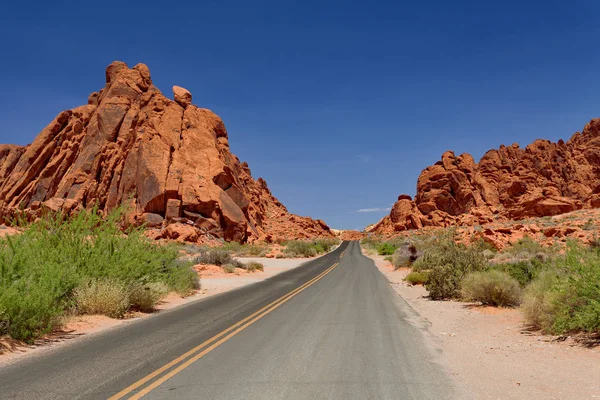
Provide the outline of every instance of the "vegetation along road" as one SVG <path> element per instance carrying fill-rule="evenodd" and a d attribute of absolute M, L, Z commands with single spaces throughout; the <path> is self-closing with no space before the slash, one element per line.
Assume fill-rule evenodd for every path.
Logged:
<path fill-rule="evenodd" d="M 21 361 L 0 370 L 0 399 L 137 399 L 176 399 L 441 399 L 453 397 L 452 386 L 435 359 L 435 352 L 428 344 L 427 334 L 412 310 L 393 290 L 371 260 L 362 255 L 358 242 L 344 242 L 337 250 L 295 269 L 250 286 L 206 299 L 81 340 L 42 355 Z"/>

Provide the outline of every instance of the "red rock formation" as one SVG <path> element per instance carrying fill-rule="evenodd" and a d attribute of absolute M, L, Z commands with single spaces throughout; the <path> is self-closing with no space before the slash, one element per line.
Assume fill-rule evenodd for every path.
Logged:
<path fill-rule="evenodd" d="M 343 230 L 331 229 L 331 230 L 340 240 L 345 241 L 359 241 L 365 237 L 365 233 L 354 230 Z"/>
<path fill-rule="evenodd" d="M 477 164 L 471 155 L 463 154 L 457 157 L 450 150 L 442 155 L 442 160 L 422 171 L 417 183 L 417 194 L 413 202 L 408 195 L 401 195 L 389 215 L 370 228 L 370 232 L 386 234 L 428 226 L 442 227 L 454 224 L 465 225 L 482 224 L 496 219 L 515 220 L 524 218 L 556 215 L 584 208 L 600 207 L 600 119 L 595 119 L 586 125 L 582 133 L 577 133 L 568 141 L 555 143 L 545 140 L 537 140 L 524 149 L 515 144 L 488 151 Z"/>
<path fill-rule="evenodd" d="M 103 89 L 90 95 L 86 105 L 62 112 L 27 146 L 0 145 L 0 216 L 6 218 L 20 208 L 34 217 L 43 208 L 70 211 L 97 206 L 102 210 L 109 210 L 124 204 L 131 210 L 130 220 L 154 227 L 162 227 L 159 237 L 195 240 L 201 235 L 209 234 L 228 240 L 274 240 L 285 237 L 294 238 L 332 235 L 324 222 L 293 215 L 271 194 L 264 179 L 253 180 L 247 163 L 242 163 L 230 152 L 227 132 L 221 119 L 211 111 L 193 106 L 191 92 L 177 86 L 173 87 L 175 101 L 166 98 L 152 83 L 148 67 L 141 63 L 130 69 L 123 62 L 114 62 L 106 69 L 106 84 Z"/>

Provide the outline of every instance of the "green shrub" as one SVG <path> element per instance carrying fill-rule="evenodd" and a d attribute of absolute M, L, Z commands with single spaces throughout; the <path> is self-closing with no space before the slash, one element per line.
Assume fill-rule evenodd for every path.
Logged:
<path fill-rule="evenodd" d="M 521 298 L 521 288 L 518 282 L 508 274 L 504 272 L 496 270 L 487 270 L 489 271 L 474 272 L 465 276 L 461 284 L 461 294 L 463 299 L 467 301 L 475 301 L 480 302 L 485 305 L 500 306 L 515 306 L 519 305 Z"/>
<path fill-rule="evenodd" d="M 191 267 L 191 262 L 184 262 L 176 261 L 170 265 L 168 272 L 169 272 L 162 280 L 162 282 L 166 283 L 169 288 L 182 296 L 193 294 L 194 290 L 200 289 L 201 285 L 199 275 Z"/>
<path fill-rule="evenodd" d="M 266 251 L 265 247 L 261 245 L 255 244 L 241 244 L 237 242 L 227 242 L 223 247 L 223 249 L 231 253 L 241 257 L 244 256 L 259 256 L 262 252 Z"/>
<path fill-rule="evenodd" d="M 0 336 L 8 334 L 9 324 L 9 322 L 8 315 L 4 309 L 0 309 Z"/>
<path fill-rule="evenodd" d="M 557 303 L 560 298 L 560 294 L 558 291 L 558 278 L 555 271 L 544 271 L 525 289 L 521 309 L 523 313 L 525 321 L 534 328 L 550 332 L 556 318 Z"/>
<path fill-rule="evenodd" d="M 157 245 L 145 237 L 141 228 L 122 229 L 123 212 L 119 209 L 102 218 L 96 209 L 69 217 L 60 213 L 47 215 L 31 224 L 21 223 L 23 231 L 17 235 L 0 238 L 0 309 L 4 311 L 3 324 L 11 337 L 29 342 L 55 328 L 64 312 L 74 306 L 74 289 L 84 290 L 91 282 L 106 279 L 126 287 L 133 283 L 161 282 L 180 293 L 188 292 L 198 285 L 198 276 L 190 267 L 190 263 L 178 261 L 178 247 L 174 245 Z"/>
<path fill-rule="evenodd" d="M 560 261 L 562 269 L 567 269 L 568 277 L 564 279 L 559 287 L 560 301 L 557 301 L 556 318 L 552 327 L 554 333 L 576 332 L 580 331 L 596 333 L 600 332 L 600 252 L 585 249 L 574 243 L 570 243 L 564 258 Z"/>
<path fill-rule="evenodd" d="M 532 258 L 534 259 L 523 261 L 518 261 L 513 263 L 509 263 L 497 265 L 494 266 L 494 269 L 506 272 L 513 278 L 517 280 L 521 286 L 525 286 L 538 277 L 541 271 L 548 267 L 548 264 L 542 261 L 538 258 Z"/>
<path fill-rule="evenodd" d="M 73 292 L 73 297 L 78 314 L 94 314 L 105 315 L 114 318 L 122 318 L 130 308 L 129 291 L 128 286 L 117 280 L 105 278 L 94 279 L 89 282 L 78 287 Z"/>
<path fill-rule="evenodd" d="M 428 282 L 429 276 L 428 271 L 412 271 L 403 279 L 412 285 L 424 285 Z"/>
<path fill-rule="evenodd" d="M 154 310 L 159 301 L 167 295 L 169 291 L 169 287 L 165 284 L 161 282 L 155 282 L 144 285 L 137 282 L 129 285 L 129 302 L 131 309 L 143 312 L 150 312 Z"/>
<path fill-rule="evenodd" d="M 256 262 L 249 262 L 245 264 L 245 269 L 249 271 L 249 272 L 253 272 L 257 270 L 260 271 L 264 271 L 264 266 L 262 263 Z"/>
<path fill-rule="evenodd" d="M 385 242 L 380 244 L 379 244 L 376 249 L 378 254 L 381 255 L 391 255 L 396 251 L 396 247 L 389 243 Z"/>
<path fill-rule="evenodd" d="M 228 263 L 231 263 L 233 259 L 228 249 L 220 248 L 214 248 L 208 250 L 200 255 L 194 259 L 194 263 L 199 264 L 210 264 L 214 265 L 221 266 Z"/>
<path fill-rule="evenodd" d="M 235 265 L 231 263 L 227 263 L 227 264 L 222 265 L 222 269 L 227 273 L 235 273 L 235 269 L 236 267 Z"/>
<path fill-rule="evenodd" d="M 231 253 L 237 254 L 240 252 L 242 252 L 245 246 L 242 244 L 238 242 L 233 241 L 231 242 L 225 242 L 222 248 L 224 250 Z"/>
<path fill-rule="evenodd" d="M 531 238 L 527 236 L 518 241 L 505 251 L 514 255 L 528 254 L 533 256 L 539 253 L 544 253 L 549 250 L 543 247 L 540 243 Z"/>
<path fill-rule="evenodd" d="M 298 257 L 296 256 L 305 257 L 313 257 L 317 255 L 317 252 L 313 243 L 305 241 L 296 240 L 287 242 L 284 253 L 290 257 Z"/>
<path fill-rule="evenodd" d="M 585 248 L 574 242 L 570 242 L 564 255 L 558 257 L 553 261 L 554 267 L 550 270 L 542 272 L 539 277 L 530 284 L 526 291 L 523 309 L 526 320 L 533 326 L 555 334 L 560 334 L 572 332 L 579 332 L 600 333 L 600 252 L 592 248 Z"/>
<path fill-rule="evenodd" d="M 317 251 L 318 254 L 325 253 L 329 252 L 330 251 L 341 242 L 340 241 L 339 239 L 325 238 L 318 238 L 320 239 L 315 239 L 313 242 Z"/>
<path fill-rule="evenodd" d="M 0 321 L 1 332 L 6 333 L 15 339 L 22 340 L 28 343 L 32 343 L 34 339 L 50 332 L 59 325 L 59 319 L 64 310 L 64 304 L 57 302 L 55 294 L 52 290 L 53 283 L 40 281 L 36 279 L 27 280 L 18 278 L 11 286 L 4 286 L 0 292 L 0 310 L 2 310 Z"/>
<path fill-rule="evenodd" d="M 190 255 L 196 255 L 204 253 L 209 250 L 211 248 L 205 245 L 201 246 L 195 244 L 189 243 L 182 243 L 181 245 L 181 249 L 186 253 Z"/>
<path fill-rule="evenodd" d="M 413 271 L 429 270 L 429 279 L 425 286 L 429 293 L 431 299 L 445 299 L 455 297 L 459 294 L 460 284 L 465 275 L 471 272 L 483 271 L 487 266 L 487 262 L 483 254 L 484 247 L 479 244 L 468 246 L 457 244 L 454 239 L 455 232 L 450 231 L 436 238 L 433 244 L 426 248 L 422 256 L 415 261 L 413 265 Z"/>

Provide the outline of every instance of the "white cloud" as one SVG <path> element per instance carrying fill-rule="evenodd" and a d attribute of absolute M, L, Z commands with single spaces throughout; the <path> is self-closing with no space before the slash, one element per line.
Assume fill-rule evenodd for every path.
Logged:
<path fill-rule="evenodd" d="M 374 212 L 389 211 L 392 209 L 390 208 L 366 208 L 362 209 L 359 209 L 354 212 L 365 213 Z"/>

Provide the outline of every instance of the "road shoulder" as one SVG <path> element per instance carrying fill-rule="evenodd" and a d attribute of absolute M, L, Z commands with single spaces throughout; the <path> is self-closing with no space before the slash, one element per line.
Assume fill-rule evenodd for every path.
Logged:
<path fill-rule="evenodd" d="M 600 398 L 600 348 L 586 349 L 569 339 L 559 343 L 552 337 L 533 334 L 524 330 L 521 315 L 518 310 L 477 306 L 473 304 L 450 301 L 432 301 L 426 298 L 427 291 L 422 286 L 411 286 L 403 281 L 409 269 L 394 270 L 391 264 L 379 256 L 369 255 L 363 250 L 364 254 L 371 258 L 390 283 L 395 292 L 405 300 L 420 316 L 429 322 L 429 332 L 436 337 L 436 341 L 444 355 L 441 359 L 462 394 L 460 398 L 483 399 L 573 399 Z"/>

